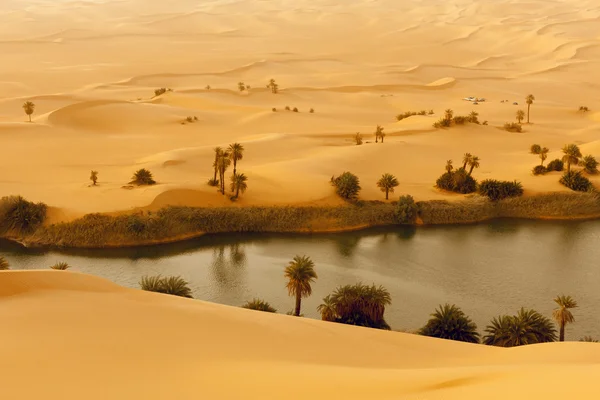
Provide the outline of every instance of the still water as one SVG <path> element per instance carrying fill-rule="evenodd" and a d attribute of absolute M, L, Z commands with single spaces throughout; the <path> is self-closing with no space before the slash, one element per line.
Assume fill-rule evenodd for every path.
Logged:
<path fill-rule="evenodd" d="M 282 313 L 292 310 L 294 302 L 287 294 L 283 272 L 285 266 L 296 255 L 308 255 L 314 260 L 319 278 L 313 286 L 313 295 L 303 301 L 303 313 L 308 317 L 319 318 L 316 309 L 323 297 L 340 285 L 362 282 L 384 286 L 390 291 L 393 303 L 386 310 L 386 319 L 393 329 L 415 329 L 423 325 L 438 304 L 448 302 L 457 304 L 477 323 L 481 332 L 491 318 L 501 313 L 514 313 L 522 306 L 531 307 L 550 317 L 554 304 L 552 300 L 558 293 L 573 295 L 581 306 L 573 312 L 577 322 L 567 328 L 567 340 L 589 335 L 600 337 L 600 314 L 596 311 L 600 303 L 600 221 L 570 222 L 551 222 L 501 220 L 475 225 L 414 228 L 399 227 L 338 234 L 300 235 L 217 235 L 177 244 L 132 249 L 68 251 L 64 252 L 31 250 L 6 242 L 0 242 L 0 254 L 9 260 L 12 269 L 34 269 L 45 268 L 59 261 L 67 261 L 74 270 L 103 277 L 124 286 L 137 287 L 142 275 L 180 275 L 189 282 L 195 298 L 223 304 L 238 306 L 255 297 L 267 300 Z"/>

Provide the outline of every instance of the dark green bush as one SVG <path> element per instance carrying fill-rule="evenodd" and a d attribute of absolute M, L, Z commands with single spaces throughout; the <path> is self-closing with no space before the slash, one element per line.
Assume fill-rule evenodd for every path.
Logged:
<path fill-rule="evenodd" d="M 336 193 L 341 197 L 347 200 L 356 200 L 361 189 L 358 177 L 350 172 L 344 172 L 339 176 L 331 179 L 332 184 L 336 189 Z"/>
<path fill-rule="evenodd" d="M 582 175 L 580 171 L 572 171 L 570 172 L 565 172 L 559 181 L 563 185 L 575 191 L 587 192 L 593 189 L 593 185 L 586 177 Z"/>
<path fill-rule="evenodd" d="M 477 182 L 472 176 L 468 175 L 464 169 L 460 168 L 459 170 L 444 173 L 436 182 L 436 187 L 440 189 L 454 192 L 464 194 L 472 193 L 476 191 L 477 187 Z"/>
<path fill-rule="evenodd" d="M 468 118 L 464 116 L 457 116 L 453 117 L 453 123 L 457 125 L 463 125 L 468 122 Z"/>
<path fill-rule="evenodd" d="M 13 232 L 19 234 L 27 234 L 32 232 L 42 225 L 46 218 L 47 212 L 47 208 L 46 204 L 29 202 L 20 196 L 10 196 L 0 199 L 0 233 Z"/>
<path fill-rule="evenodd" d="M 522 127 L 520 124 L 516 123 L 505 123 L 503 128 L 506 130 L 510 132 L 522 132 Z"/>
<path fill-rule="evenodd" d="M 397 221 L 402 224 L 411 224 L 416 221 L 418 209 L 413 197 L 409 195 L 405 195 L 400 197 L 397 204 L 396 213 Z"/>
<path fill-rule="evenodd" d="M 546 173 L 547 172 L 546 167 L 545 167 L 541 165 L 536 165 L 533 169 L 532 171 L 533 175 L 542 175 Z"/>
<path fill-rule="evenodd" d="M 555 160 L 550 161 L 547 166 L 546 169 L 547 172 L 556 171 L 563 171 L 564 167 L 564 165 L 563 161 L 559 159 L 555 159 Z"/>
<path fill-rule="evenodd" d="M 478 189 L 479 195 L 486 196 L 492 201 L 496 201 L 511 197 L 520 197 L 523 193 L 523 188 L 521 183 L 517 181 L 501 181 L 490 179 L 481 182 Z"/>

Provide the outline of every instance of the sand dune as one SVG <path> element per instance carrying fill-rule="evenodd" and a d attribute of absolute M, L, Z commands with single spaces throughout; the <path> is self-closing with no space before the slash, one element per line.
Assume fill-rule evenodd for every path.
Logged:
<path fill-rule="evenodd" d="M 506 349 L 475 345 L 260 312 L 123 288 L 102 279 L 81 274 L 61 271 L 2 272 L 0 276 L 0 316 L 12 327 L 2 331 L 0 369 L 4 378 L 2 393 L 7 398 L 31 399 L 43 397 L 102 399 L 162 399 L 166 397 L 226 399 L 236 398 L 263 399 L 277 393 L 289 399 L 324 398 L 365 399 L 443 399 L 527 397 L 592 399 L 598 397 L 593 378 L 599 373 L 600 346 L 592 343 L 554 343 Z M 289 383 L 301 378 L 296 388 L 289 391 Z M 568 376 L 568 384 L 548 384 L 549 380 L 563 382 Z M 65 385 L 64 371 L 69 371 L 69 384 Z"/>

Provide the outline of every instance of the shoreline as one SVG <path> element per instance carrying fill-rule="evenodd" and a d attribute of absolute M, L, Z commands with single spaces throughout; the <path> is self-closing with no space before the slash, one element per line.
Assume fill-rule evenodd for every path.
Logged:
<path fill-rule="evenodd" d="M 376 227 L 401 226 L 424 227 L 442 225 L 466 225 L 506 218 L 546 221 L 578 221 L 600 219 L 600 201 L 593 194 L 556 192 L 540 195 L 502 200 L 495 203 L 477 196 L 457 201 L 434 200 L 417 202 L 417 219 L 411 223 L 400 223 L 395 217 L 396 202 L 370 202 L 328 207 L 271 207 L 215 208 L 167 207 L 156 213 L 134 214 L 115 216 L 91 214 L 71 222 L 43 226 L 28 235 L 2 234 L 1 238 L 31 249 L 107 249 L 143 247 L 177 243 L 212 234 L 277 233 L 306 234 L 323 234 L 359 231 Z"/>

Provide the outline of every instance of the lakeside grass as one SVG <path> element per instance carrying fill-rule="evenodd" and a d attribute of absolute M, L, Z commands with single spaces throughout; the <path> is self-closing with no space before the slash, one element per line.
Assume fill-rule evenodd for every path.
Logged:
<path fill-rule="evenodd" d="M 311 233 L 345 231 L 377 226 L 397 225 L 396 202 L 360 201 L 342 206 L 316 207 L 285 206 L 281 207 L 249 207 L 199 208 L 170 206 L 155 212 L 139 212 L 127 215 L 111 216 L 99 214 L 90 214 L 71 222 L 40 226 L 32 232 L 3 231 L 2 237 L 18 241 L 28 246 L 45 246 L 85 248 L 120 247 L 166 243 L 183 240 L 210 233 L 238 233 L 254 232 L 285 233 L 298 232 Z M 426 225 L 473 223 L 498 218 L 561 219 L 580 219 L 600 217 L 600 201 L 594 193 L 580 193 L 561 192 L 527 197 L 511 198 L 495 202 L 479 196 L 474 196 L 458 201 L 417 201 L 419 223 Z"/>

